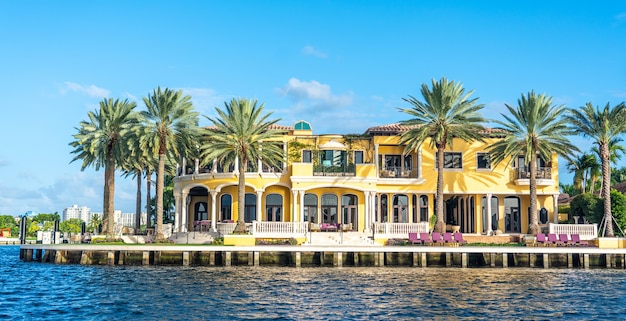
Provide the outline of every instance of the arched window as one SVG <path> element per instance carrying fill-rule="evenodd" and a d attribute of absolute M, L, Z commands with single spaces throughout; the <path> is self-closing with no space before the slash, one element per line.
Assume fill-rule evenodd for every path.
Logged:
<path fill-rule="evenodd" d="M 274 221 L 278 222 L 282 221 L 283 217 L 282 212 L 283 205 L 282 204 L 283 200 L 282 195 L 278 194 L 269 194 L 266 198 L 266 221 Z"/>
<path fill-rule="evenodd" d="M 379 222 L 384 223 L 388 222 L 388 198 L 386 194 L 382 194 L 380 198 L 380 213 Z"/>
<path fill-rule="evenodd" d="M 318 215 L 317 211 L 318 199 L 317 195 L 308 193 L 304 195 L 304 221 L 307 222 L 317 223 L 318 221 Z"/>
<path fill-rule="evenodd" d="M 521 233 L 521 228 L 520 205 L 520 201 L 519 197 L 515 196 L 509 196 L 504 198 L 505 216 L 505 232 Z"/>
<path fill-rule="evenodd" d="M 338 197 L 333 194 L 324 194 L 321 199 L 322 203 L 321 205 L 322 217 L 322 223 L 338 223 Z"/>
<path fill-rule="evenodd" d="M 428 200 L 428 196 L 426 195 L 421 195 L 420 198 L 420 221 L 424 221 L 428 222 L 429 221 L 428 214 L 428 205 L 429 207 Z"/>
<path fill-rule="evenodd" d="M 205 202 L 198 202 L 195 204 L 194 215 L 194 219 L 195 221 L 204 220 L 208 220 L 207 203 Z"/>
<path fill-rule="evenodd" d="M 232 221 L 232 213 L 231 209 L 232 203 L 232 196 L 229 194 L 225 194 L 221 196 L 221 202 L 220 200 L 221 208 L 221 220 L 224 221 Z"/>
<path fill-rule="evenodd" d="M 393 223 L 408 223 L 408 197 L 405 195 L 393 195 Z"/>
<path fill-rule="evenodd" d="M 244 216 L 244 220 L 248 223 L 253 221 L 257 219 L 256 216 L 257 202 L 256 195 L 251 193 L 246 193 L 245 195 Z"/>

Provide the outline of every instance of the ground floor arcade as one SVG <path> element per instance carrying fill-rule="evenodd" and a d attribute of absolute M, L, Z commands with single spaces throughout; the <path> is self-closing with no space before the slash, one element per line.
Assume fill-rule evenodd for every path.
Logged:
<path fill-rule="evenodd" d="M 293 189 L 279 184 L 258 189 L 251 186 L 246 186 L 243 217 L 246 222 L 260 221 L 267 222 L 309 222 L 314 224 L 329 223 L 349 226 L 348 230 L 367 232 L 377 223 L 407 223 L 430 222 L 432 226 L 435 209 L 435 193 L 412 193 L 354 189 L 343 187 L 319 187 L 308 189 Z M 530 214 L 529 194 L 480 194 L 446 193 L 444 201 L 446 224 L 456 226 L 462 233 L 491 234 L 496 232 L 509 233 L 527 233 Z M 176 211 L 174 228 L 176 232 L 185 232 L 200 228 L 216 230 L 218 223 L 231 223 L 239 219 L 237 185 L 223 186 L 212 189 L 205 186 L 197 185 L 182 190 L 176 193 Z M 538 212 L 540 225 L 558 222 L 557 195 L 538 195 Z"/>

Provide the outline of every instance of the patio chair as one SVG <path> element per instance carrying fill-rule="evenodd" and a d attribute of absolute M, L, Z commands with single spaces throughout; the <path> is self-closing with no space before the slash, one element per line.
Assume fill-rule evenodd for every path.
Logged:
<path fill-rule="evenodd" d="M 588 241 L 580 239 L 580 235 L 578 234 L 571 234 L 571 241 L 574 245 L 579 246 L 589 246 L 589 245 Z"/>
<path fill-rule="evenodd" d="M 558 246 L 563 245 L 563 243 L 558 239 L 557 235 L 553 233 L 549 233 L 548 236 L 548 244 Z"/>
<path fill-rule="evenodd" d="M 420 234 L 420 238 L 419 238 L 423 245 L 429 244 L 433 244 L 433 242 L 431 238 L 430 239 L 430 234 L 427 232 L 421 232 Z"/>
<path fill-rule="evenodd" d="M 432 235 L 432 242 L 436 244 L 443 244 L 444 242 L 444 240 L 443 240 L 440 232 L 433 232 Z"/>
<path fill-rule="evenodd" d="M 567 234 L 559 234 L 558 237 L 559 240 L 562 245 L 566 246 L 573 245 L 569 239 Z"/>
<path fill-rule="evenodd" d="M 414 232 L 410 232 L 408 236 L 408 241 L 413 244 L 422 244 L 422 242 L 418 236 L 418 233 Z"/>
<path fill-rule="evenodd" d="M 451 243 L 453 242 L 452 233 L 448 232 L 445 232 L 443 235 L 443 243 Z"/>
<path fill-rule="evenodd" d="M 467 242 L 467 241 L 463 239 L 463 236 L 461 232 L 456 232 L 458 233 L 454 233 L 454 241 L 460 245 L 461 244 L 466 244 Z"/>
<path fill-rule="evenodd" d="M 545 246 L 549 243 L 548 242 L 546 238 L 546 235 L 542 233 L 538 233 L 536 236 L 536 244 L 537 246 L 542 245 L 540 246 Z"/>

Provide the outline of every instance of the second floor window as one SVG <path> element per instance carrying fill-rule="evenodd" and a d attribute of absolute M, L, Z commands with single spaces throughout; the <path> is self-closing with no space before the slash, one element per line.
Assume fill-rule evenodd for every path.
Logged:
<path fill-rule="evenodd" d="M 302 153 L 302 162 L 305 163 L 312 163 L 312 154 L 311 150 L 303 150 Z"/>
<path fill-rule="evenodd" d="M 491 169 L 489 157 L 489 154 L 487 153 L 477 153 L 477 169 Z"/>
<path fill-rule="evenodd" d="M 357 164 L 363 164 L 364 162 L 364 152 L 362 151 L 355 151 L 354 154 L 354 163 Z"/>
<path fill-rule="evenodd" d="M 461 169 L 462 167 L 462 153 L 460 152 L 444 152 L 444 169 Z M 435 170 L 437 167 L 438 157 L 438 153 L 435 153 Z"/>

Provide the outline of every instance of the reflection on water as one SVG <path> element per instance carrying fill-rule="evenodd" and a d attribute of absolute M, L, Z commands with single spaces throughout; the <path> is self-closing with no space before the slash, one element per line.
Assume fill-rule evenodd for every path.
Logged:
<path fill-rule="evenodd" d="M 59 265 L 39 263 L 26 263 L 19 261 L 19 247 L 3 245 L 0 249 L 0 320 L 52 320 L 67 319 L 114 320 L 125 319 L 148 320 L 430 320 L 483 320 L 489 318 L 501 320 L 592 319 L 615 320 L 626 318 L 626 300 L 622 296 L 626 290 L 626 272 L 622 270 L 586 270 L 509 268 L 462 269 L 458 268 L 368 268 L 218 267 L 175 267 L 151 266 L 143 267 Z"/>

